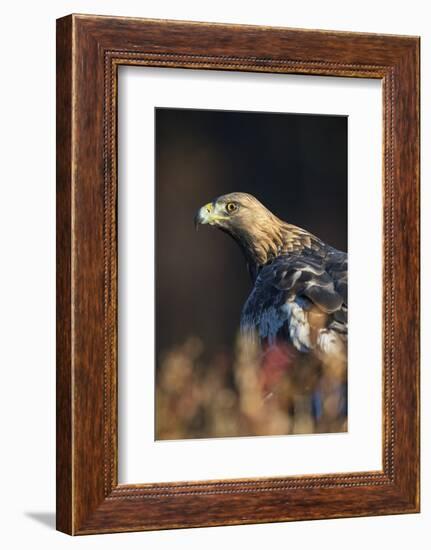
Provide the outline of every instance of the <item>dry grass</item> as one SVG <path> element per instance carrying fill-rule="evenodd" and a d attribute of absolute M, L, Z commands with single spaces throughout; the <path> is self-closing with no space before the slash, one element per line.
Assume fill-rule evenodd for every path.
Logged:
<path fill-rule="evenodd" d="M 238 337 L 233 355 L 220 354 L 206 361 L 203 343 L 195 337 L 190 337 L 184 344 L 162 355 L 157 374 L 156 401 L 156 439 L 176 439 L 333 432 L 342 432 L 347 430 L 346 375 L 346 366 L 343 360 L 336 358 L 325 364 L 305 354 L 299 354 L 287 346 L 270 348 L 264 353 L 251 342 Z"/>

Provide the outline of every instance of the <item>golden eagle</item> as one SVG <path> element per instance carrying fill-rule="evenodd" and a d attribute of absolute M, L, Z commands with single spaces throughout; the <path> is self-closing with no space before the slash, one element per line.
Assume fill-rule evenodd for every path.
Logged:
<path fill-rule="evenodd" d="M 200 208 L 195 217 L 195 224 L 210 224 L 229 234 L 240 246 L 245 256 L 253 287 L 241 313 L 241 329 L 243 334 L 258 335 L 265 347 L 275 344 L 285 344 L 296 349 L 299 354 L 312 354 L 324 363 L 335 361 L 345 364 L 347 344 L 347 254 L 330 246 L 306 230 L 283 221 L 271 212 L 252 195 L 240 192 L 233 192 L 219 197 Z"/>

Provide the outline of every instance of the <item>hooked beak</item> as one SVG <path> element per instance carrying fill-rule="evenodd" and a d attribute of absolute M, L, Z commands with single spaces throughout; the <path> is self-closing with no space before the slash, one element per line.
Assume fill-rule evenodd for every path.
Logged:
<path fill-rule="evenodd" d="M 214 224 L 214 219 L 212 215 L 213 209 L 213 203 L 208 203 L 200 208 L 197 212 L 194 218 L 195 229 L 198 231 L 199 225 L 208 224 Z"/>

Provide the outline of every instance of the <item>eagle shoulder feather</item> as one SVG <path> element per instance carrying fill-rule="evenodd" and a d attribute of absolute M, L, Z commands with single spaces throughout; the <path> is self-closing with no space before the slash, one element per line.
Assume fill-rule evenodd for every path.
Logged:
<path fill-rule="evenodd" d="M 280 255 L 270 263 L 263 266 L 257 275 L 253 289 L 244 306 L 241 317 L 241 328 L 243 333 L 256 334 L 270 344 L 281 339 L 290 343 L 300 352 L 316 351 L 325 354 L 344 353 L 347 339 L 347 253 L 328 247 L 325 251 L 302 250 L 295 253 Z"/>

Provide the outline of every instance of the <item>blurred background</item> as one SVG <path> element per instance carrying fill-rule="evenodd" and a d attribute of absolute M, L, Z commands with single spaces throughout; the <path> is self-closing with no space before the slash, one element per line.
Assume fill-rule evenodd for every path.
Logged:
<path fill-rule="evenodd" d="M 204 227 L 196 234 L 192 218 L 199 207 L 220 195 L 234 191 L 243 191 L 253 194 L 281 219 L 305 228 L 336 248 L 347 251 L 347 117 L 339 116 L 156 108 L 156 439 L 167 439 L 345 431 L 347 414 L 345 365 L 319 365 L 285 350 L 279 350 L 278 355 L 262 356 L 261 350 L 245 348 L 238 334 L 241 309 L 251 289 L 251 284 L 242 254 L 234 241 L 214 228 Z"/>

